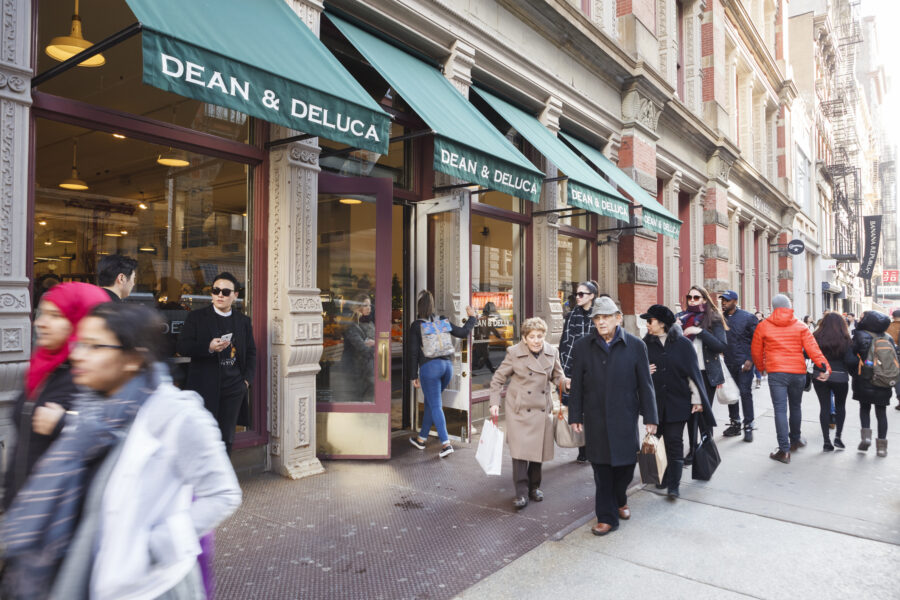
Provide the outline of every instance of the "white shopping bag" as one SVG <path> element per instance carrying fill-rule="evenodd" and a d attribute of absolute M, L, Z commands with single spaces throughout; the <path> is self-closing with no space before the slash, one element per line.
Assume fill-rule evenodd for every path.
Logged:
<path fill-rule="evenodd" d="M 493 421 L 485 419 L 482 432 L 476 453 L 476 459 L 487 475 L 500 475 L 503 456 L 503 443 L 504 433 L 496 425 Z"/>
<path fill-rule="evenodd" d="M 722 385 L 718 386 L 716 392 L 716 397 L 719 403 L 724 404 L 736 404 L 740 399 L 740 391 L 738 386 L 725 365 L 721 355 L 720 354 L 719 359 L 725 381 Z"/>

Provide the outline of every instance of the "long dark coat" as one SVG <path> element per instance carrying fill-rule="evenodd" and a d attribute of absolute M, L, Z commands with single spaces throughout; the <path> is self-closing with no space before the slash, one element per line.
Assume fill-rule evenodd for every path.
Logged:
<path fill-rule="evenodd" d="M 661 423 L 687 421 L 691 414 L 691 392 L 688 380 L 692 381 L 698 390 L 703 408 L 701 415 L 701 426 L 705 429 L 715 427 L 716 423 L 702 377 L 693 343 L 683 336 L 680 325 L 676 324 L 669 329 L 664 346 L 657 336 L 647 334 L 644 338 L 648 351 L 649 364 L 656 365 L 656 370 L 652 376 L 656 397 L 658 416 Z"/>
<path fill-rule="evenodd" d="M 873 334 L 877 336 L 884 334 L 891 322 L 889 317 L 871 310 L 858 322 L 852 337 L 851 351 L 856 356 L 858 361 L 863 361 L 867 358 L 870 347 L 873 341 Z M 853 376 L 852 385 L 853 399 L 872 403 L 874 405 L 889 406 L 893 390 L 889 387 L 879 387 L 872 384 L 871 380 L 860 375 L 858 367 L 850 372 Z"/>
<path fill-rule="evenodd" d="M 506 357 L 492 376 L 490 406 L 500 406 L 502 388 L 509 381 L 505 397 L 506 436 L 512 458 L 534 462 L 547 462 L 553 459 L 554 449 L 551 383 L 556 386 L 565 378 L 556 349 L 546 343 L 540 355 L 536 358 L 523 341 L 507 349 Z"/>
<path fill-rule="evenodd" d="M 643 341 L 619 328 L 618 336 L 612 344 L 608 355 L 602 348 L 600 335 L 595 332 L 576 342 L 574 349 L 575 362 L 572 369 L 569 405 L 569 423 L 584 425 L 587 459 L 593 463 L 623 466 L 636 464 L 640 441 L 638 426 L 638 415 L 642 415 L 644 424 L 658 424 L 657 410 L 646 345 Z M 604 447 L 608 440 L 608 456 Z M 605 403 L 605 411 L 600 410 Z"/>
<path fill-rule="evenodd" d="M 218 407 L 221 394 L 221 382 L 218 353 L 209 353 L 209 342 L 218 335 L 214 307 L 210 306 L 193 311 L 188 314 L 176 344 L 178 355 L 191 357 L 185 388 L 199 393 L 204 398 L 204 404 L 214 415 L 218 415 Z M 256 369 L 256 348 L 252 333 L 251 319 L 233 308 L 235 330 L 231 341 L 236 350 L 237 364 L 245 380 L 252 385 Z"/>

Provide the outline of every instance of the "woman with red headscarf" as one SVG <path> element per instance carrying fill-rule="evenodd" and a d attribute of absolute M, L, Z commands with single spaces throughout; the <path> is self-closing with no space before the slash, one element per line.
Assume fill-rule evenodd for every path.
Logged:
<path fill-rule="evenodd" d="M 63 417 L 77 391 L 71 377 L 68 360 L 70 351 L 75 339 L 77 324 L 97 305 L 110 299 L 103 289 L 87 283 L 69 282 L 55 285 L 41 297 L 34 323 L 36 351 L 32 355 L 25 380 L 25 389 L 16 402 L 13 415 L 17 430 L 17 442 L 5 475 L 3 505 L 6 510 L 32 470 L 36 462 L 58 436 L 63 424 Z"/>

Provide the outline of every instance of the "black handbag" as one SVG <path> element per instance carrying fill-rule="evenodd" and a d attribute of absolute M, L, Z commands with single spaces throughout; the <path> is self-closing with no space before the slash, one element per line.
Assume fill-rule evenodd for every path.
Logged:
<path fill-rule="evenodd" d="M 712 435 L 711 431 L 701 432 L 700 440 L 694 451 L 692 467 L 692 479 L 706 481 L 710 480 L 721 461 L 720 456 Z"/>

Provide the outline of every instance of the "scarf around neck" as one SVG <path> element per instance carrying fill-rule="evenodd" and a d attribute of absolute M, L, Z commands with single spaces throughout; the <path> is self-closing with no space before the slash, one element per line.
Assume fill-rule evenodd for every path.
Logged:
<path fill-rule="evenodd" d="M 699 326 L 705 314 L 706 308 L 706 303 L 701 302 L 700 304 L 687 306 L 686 310 L 680 315 L 680 319 L 683 330 L 693 326 Z M 693 341 L 695 335 L 684 334 L 687 338 Z"/>

